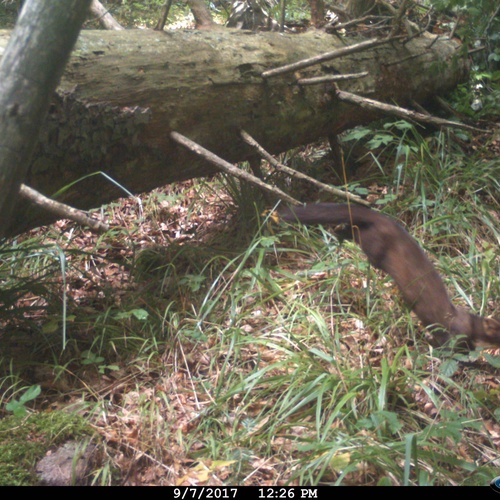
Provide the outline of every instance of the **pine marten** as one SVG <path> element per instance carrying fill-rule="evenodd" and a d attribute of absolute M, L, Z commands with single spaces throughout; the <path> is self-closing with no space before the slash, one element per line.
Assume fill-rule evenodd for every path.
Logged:
<path fill-rule="evenodd" d="M 470 349 L 478 345 L 500 346 L 500 319 L 481 317 L 453 305 L 438 273 L 419 245 L 401 225 L 391 218 L 365 207 L 354 205 L 326 203 L 320 203 L 298 207 L 278 209 L 278 215 L 283 220 L 291 222 L 298 221 L 305 224 L 318 224 L 341 225 L 335 232 L 339 237 L 353 240 L 359 245 L 373 266 L 386 272 L 393 278 L 401 291 L 405 302 L 417 315 L 425 327 L 430 327 L 436 345 L 442 345 L 455 336 L 464 335 L 466 339 L 459 345 Z"/>

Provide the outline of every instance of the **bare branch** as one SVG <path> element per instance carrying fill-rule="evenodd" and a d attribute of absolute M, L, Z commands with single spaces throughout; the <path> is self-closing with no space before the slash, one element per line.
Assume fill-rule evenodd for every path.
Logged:
<path fill-rule="evenodd" d="M 275 197 L 294 205 L 301 205 L 301 203 L 278 188 L 270 186 L 255 176 L 244 171 L 238 168 L 209 151 L 198 144 L 177 132 L 174 131 L 170 133 L 170 137 L 175 141 L 196 154 L 202 157 L 211 163 L 217 168 L 222 171 L 233 176 L 251 183 L 263 190 L 270 193 Z"/>
<path fill-rule="evenodd" d="M 347 29 L 349 27 L 354 26 L 357 24 L 364 23 L 365 21 L 386 20 L 390 19 L 390 16 L 368 15 L 366 15 L 360 18 L 350 20 L 343 23 L 339 23 L 331 27 L 337 30 Z"/>
<path fill-rule="evenodd" d="M 363 205 L 370 206 L 370 204 L 361 198 L 348 192 L 339 189 L 320 182 L 313 178 L 286 166 L 279 162 L 269 153 L 251 136 L 246 132 L 242 130 L 240 133 L 244 141 L 252 147 L 266 160 L 274 167 L 278 170 L 282 171 L 295 178 L 307 181 L 317 187 L 334 195 Z"/>
<path fill-rule="evenodd" d="M 390 38 L 394 36 L 401 31 L 401 22 L 405 13 L 408 0 L 402 0 L 400 5 L 393 20 L 392 27 L 389 37 Z M 410 31 L 408 34 L 410 37 L 412 34 Z M 409 27 L 407 24 L 407 30 Z"/>
<path fill-rule="evenodd" d="M 493 12 L 489 19 L 489 20 L 485 27 L 483 31 L 483 33 L 488 33 L 490 27 L 495 18 L 500 14 L 500 3 L 499 3 L 495 11 L 496 12 Z M 458 21 L 457 19 L 457 23 L 458 25 Z"/>
<path fill-rule="evenodd" d="M 109 230 L 110 226 L 106 224 L 88 217 L 81 211 L 69 206 L 51 199 L 43 195 L 37 191 L 24 184 L 21 184 L 20 189 L 20 195 L 40 207 L 58 216 L 58 217 L 72 220 L 84 226 L 88 226 L 92 231 L 101 233 Z"/>
<path fill-rule="evenodd" d="M 352 74 L 336 75 L 327 75 L 318 77 L 304 78 L 298 79 L 296 83 L 299 85 L 311 85 L 329 82 L 333 82 L 340 81 L 363 78 L 363 77 L 368 76 L 369 73 L 365 71 L 365 72 L 356 73 Z"/>
<path fill-rule="evenodd" d="M 403 38 L 401 35 L 390 39 L 372 39 L 339 49 L 293 63 L 266 71 L 261 74 L 262 78 L 267 78 L 278 75 L 288 73 L 330 60 L 348 55 L 356 52 L 360 52 L 381 45 Z"/>
<path fill-rule="evenodd" d="M 348 92 L 337 90 L 336 95 L 339 100 L 360 106 L 360 107 L 407 119 L 430 124 L 438 127 L 442 126 L 480 132 L 488 132 L 487 130 L 481 129 L 460 123 L 443 119 L 425 114 L 413 111 L 407 109 L 366 98 Z"/>
<path fill-rule="evenodd" d="M 285 18 L 286 4 L 286 0 L 280 0 L 280 25 L 279 30 L 282 34 L 284 32 L 285 24 Z"/>
<path fill-rule="evenodd" d="M 459 13 L 456 19 L 453 27 L 450 33 L 449 38 L 452 39 L 455 35 L 455 33 L 457 29 L 460 24 L 461 19 L 462 15 Z"/>

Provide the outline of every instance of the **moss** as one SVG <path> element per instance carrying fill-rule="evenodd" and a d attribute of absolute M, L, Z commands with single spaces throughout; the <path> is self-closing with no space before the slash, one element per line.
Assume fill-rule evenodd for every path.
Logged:
<path fill-rule="evenodd" d="M 92 435 L 92 430 L 86 421 L 81 416 L 58 411 L 53 412 L 33 414 L 27 418 L 9 417 L 0 420 L 0 486 L 9 486 L 32 485 L 36 484 L 37 480 L 34 469 L 37 461 L 41 459 L 51 447 L 57 446 L 70 439 L 74 439 L 83 435 Z"/>

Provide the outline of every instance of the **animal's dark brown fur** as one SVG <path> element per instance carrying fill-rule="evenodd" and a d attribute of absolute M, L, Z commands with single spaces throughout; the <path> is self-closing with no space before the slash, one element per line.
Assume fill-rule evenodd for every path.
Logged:
<path fill-rule="evenodd" d="M 299 207 L 278 209 L 279 217 L 287 222 L 299 221 L 305 224 L 319 224 L 342 225 L 342 229 L 335 231 L 343 238 L 353 239 L 359 244 L 373 266 L 386 272 L 394 279 L 401 291 L 405 301 L 414 311 L 426 327 L 432 327 L 433 336 L 437 344 L 441 345 L 457 335 L 465 335 L 467 347 L 472 347 L 476 345 L 500 345 L 500 319 L 485 318 L 472 314 L 465 310 L 454 306 L 438 273 L 419 245 L 399 223 L 384 215 L 361 206 L 344 204 L 320 203 Z"/>

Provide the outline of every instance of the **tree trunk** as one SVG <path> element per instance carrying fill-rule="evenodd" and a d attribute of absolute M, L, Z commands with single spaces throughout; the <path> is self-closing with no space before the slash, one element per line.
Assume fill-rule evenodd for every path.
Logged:
<path fill-rule="evenodd" d="M 114 30 L 124 30 L 123 26 L 116 20 L 100 2 L 99 0 L 92 0 L 90 8 L 93 15 L 98 19 L 100 23 L 105 29 Z"/>
<path fill-rule="evenodd" d="M 429 36 L 414 39 L 407 43 L 393 42 L 296 72 L 266 79 L 261 78 L 262 71 L 344 47 L 337 37 L 318 33 L 289 35 L 223 29 L 200 32 L 196 30 L 172 32 L 138 31 L 83 31 L 81 35 L 49 112 L 37 150 L 25 183 L 48 196 L 81 178 L 87 177 L 69 188 L 57 200 L 85 210 L 111 201 L 124 194 L 101 175 L 91 175 L 102 170 L 133 193 L 144 192 L 165 184 L 212 173 L 214 168 L 170 139 L 170 131 L 177 131 L 231 162 L 249 160 L 256 153 L 240 139 L 239 130 L 244 129 L 272 153 L 278 153 L 373 119 L 373 112 L 337 101 L 332 83 L 300 87 L 295 84 L 296 77 L 310 77 L 324 74 L 370 72 L 367 78 L 338 83 L 343 90 L 376 99 L 404 105 L 414 100 L 420 103 L 455 86 L 466 74 L 466 64 L 456 56 L 456 43 Z M 14 221 L 7 233 L 12 234 L 52 221 L 53 217 L 30 207 L 27 202 L 19 200 Z M 0 31 L 0 48 L 6 44 L 9 33 Z M 348 38 L 349 45 L 361 41 Z"/>
<path fill-rule="evenodd" d="M 375 0 L 349 0 L 346 9 L 349 15 L 353 18 L 357 18 L 361 17 L 365 14 L 372 9 L 375 4 Z"/>
<path fill-rule="evenodd" d="M 311 23 L 315 28 L 319 28 L 325 25 L 326 22 L 325 17 L 325 8 L 323 0 L 310 0 L 309 5 L 310 3 L 311 17 Z"/>
<path fill-rule="evenodd" d="M 159 31 L 163 31 L 164 28 L 167 20 L 168 16 L 172 3 L 173 0 L 167 0 L 163 6 L 161 10 L 161 13 L 157 23 L 154 29 L 154 30 Z"/>
<path fill-rule="evenodd" d="M 215 26 L 216 26 L 213 20 L 210 12 L 208 8 L 202 0 L 187 0 L 187 3 L 195 19 L 196 28 L 203 29 L 210 29 Z"/>
<path fill-rule="evenodd" d="M 3 56 L 0 65 L 0 237 L 6 236 L 8 226 L 12 224 L 15 203 L 19 196 L 19 188 L 25 177 L 36 146 L 36 140 L 48 107 L 49 100 L 57 85 L 82 24 L 88 13 L 90 0 L 68 0 L 63 9 L 57 0 L 47 0 L 43 3 L 31 0 L 24 5 L 8 44 L 4 44 L 2 48 Z"/>

